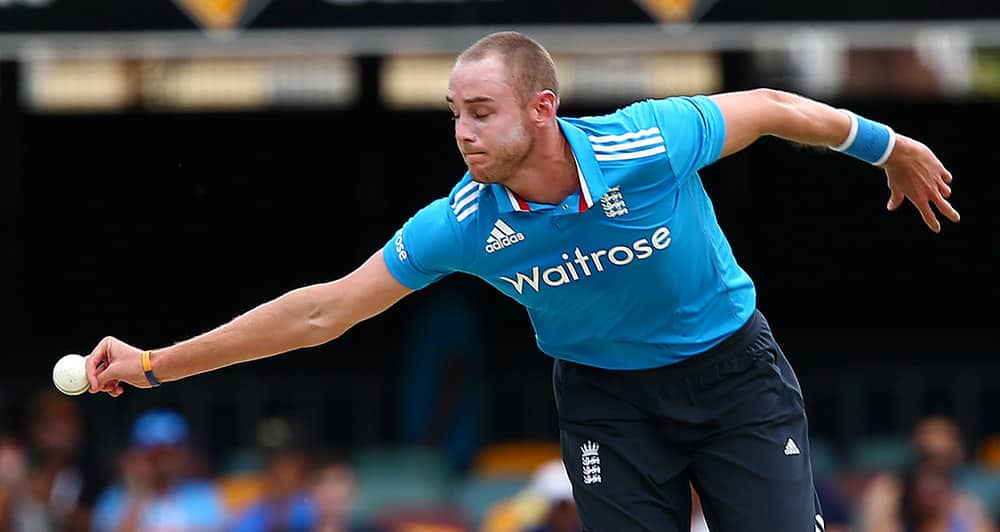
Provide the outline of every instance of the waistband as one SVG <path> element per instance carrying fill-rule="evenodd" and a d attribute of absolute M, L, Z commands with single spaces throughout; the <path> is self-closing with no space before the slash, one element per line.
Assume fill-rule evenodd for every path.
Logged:
<path fill-rule="evenodd" d="M 634 370 L 615 370 L 599 368 L 565 360 L 555 359 L 554 363 L 557 368 L 561 367 L 581 375 L 616 375 L 642 378 L 646 377 L 659 378 L 676 378 L 689 377 L 703 369 L 714 367 L 727 360 L 733 359 L 735 355 L 743 353 L 755 343 L 767 344 L 771 334 L 762 335 L 763 331 L 768 330 L 767 320 L 758 310 L 754 310 L 750 318 L 741 327 L 720 343 L 708 350 L 679 362 L 665 366 Z"/>
<path fill-rule="evenodd" d="M 704 352 L 690 357 L 680 362 L 644 371 L 657 372 L 661 374 L 686 373 L 706 367 L 715 365 L 719 361 L 726 359 L 737 353 L 742 353 L 756 341 L 766 326 L 766 321 L 760 311 L 756 309 L 746 323 L 719 344 Z"/>
<path fill-rule="evenodd" d="M 767 328 L 766 318 L 756 309 L 746 323 L 724 340 L 709 350 L 673 364 L 652 368 L 636 370 L 609 370 L 592 367 L 566 361 L 556 361 L 560 364 L 578 366 L 582 372 L 587 374 L 598 373 L 606 374 L 611 373 L 640 378 L 641 379 L 647 376 L 662 379 L 689 377 L 703 369 L 713 367 L 726 360 L 746 351 L 749 347 L 760 339 L 762 330 Z"/>

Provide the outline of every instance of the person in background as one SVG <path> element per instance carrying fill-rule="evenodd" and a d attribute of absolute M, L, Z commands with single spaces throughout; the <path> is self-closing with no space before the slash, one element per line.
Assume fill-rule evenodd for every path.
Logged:
<path fill-rule="evenodd" d="M 498 500 L 488 508 L 479 529 L 482 532 L 534 532 L 577 531 L 582 530 L 572 493 L 572 486 L 564 465 L 560 459 L 552 459 L 541 464 L 533 472 L 527 485 L 512 496 Z"/>
<path fill-rule="evenodd" d="M 183 417 L 171 410 L 150 410 L 141 415 L 133 424 L 129 446 L 120 459 L 122 482 L 107 488 L 99 497 L 92 517 L 92 531 L 97 532 L 211 532 L 222 530 L 226 518 L 221 500 L 214 486 L 208 482 L 191 476 L 190 431 Z"/>
<path fill-rule="evenodd" d="M 21 441 L 10 435 L 0 435 L 0 531 L 25 532 L 48 532 L 58 530 L 50 518 L 43 505 L 39 504 L 32 495 L 28 459 L 26 449 Z"/>
<path fill-rule="evenodd" d="M 237 518 L 230 530 L 234 532 L 308 532 L 314 529 L 317 518 L 317 509 L 308 492 L 308 483 L 309 461 L 305 452 L 295 447 L 290 446 L 271 451 L 266 460 L 263 482 L 264 494 Z"/>
<path fill-rule="evenodd" d="M 30 424 L 28 428 L 28 454 L 30 462 L 31 490 L 34 499 L 45 511 L 55 531 L 88 531 L 90 506 L 96 494 L 96 480 L 94 471 L 87 470 L 81 459 L 82 444 L 84 437 L 84 421 L 77 401 L 50 390 L 42 390 L 34 397 L 30 407 Z"/>
<path fill-rule="evenodd" d="M 860 531 L 865 532 L 996 532 L 996 526 L 988 515 L 978 497 L 962 489 L 956 481 L 965 461 L 965 448 L 960 429 L 952 419 L 941 416 L 927 416 L 916 423 L 911 434 L 914 461 L 902 474 L 887 472 L 878 474 L 869 483 L 861 502 L 860 513 Z"/>
<path fill-rule="evenodd" d="M 400 374 L 402 378 L 399 405 L 400 439 L 402 444 L 441 447 L 452 465 L 459 470 L 465 470 L 480 444 L 485 407 L 483 390 L 487 385 L 485 353 L 486 348 L 481 315 L 471 298 L 456 290 L 446 290 L 426 302 L 415 315 L 405 331 Z"/>
<path fill-rule="evenodd" d="M 528 532 L 582 532 L 582 527 L 577 509 L 573 499 L 573 488 L 562 460 L 554 460 L 541 466 L 532 479 L 530 489 L 542 498 L 544 505 L 540 521 L 537 525 L 528 528 Z"/>
<path fill-rule="evenodd" d="M 951 473 L 934 464 L 925 462 L 917 465 L 904 478 L 901 497 L 899 522 L 891 525 L 891 530 L 898 530 L 902 532 L 995 532 L 996 528 L 979 508 L 969 506 L 962 498 L 954 483 Z"/>
<path fill-rule="evenodd" d="M 966 444 L 960 427 L 954 419 L 941 415 L 929 415 L 916 422 L 911 434 L 911 443 L 917 463 L 914 482 L 921 480 L 925 481 L 910 487 L 915 489 L 921 485 L 942 482 L 948 485 L 949 512 L 957 521 L 973 523 L 988 523 L 992 520 L 987 515 L 983 500 L 975 493 L 962 485 L 962 477 L 968 470 Z M 975 530 L 993 530 L 991 523 L 988 527 L 975 528 Z M 923 499 L 916 497 L 915 503 L 920 503 Z M 904 502 L 907 497 L 904 490 Z"/>
<path fill-rule="evenodd" d="M 42 390 L 31 398 L 25 413 L 29 422 L 25 429 L 25 440 L 9 436 L 3 438 L 0 450 L 0 531 L 12 530 L 16 532 L 72 532 L 89 530 L 89 506 L 85 502 L 85 490 L 92 495 L 94 479 L 92 470 L 85 475 L 79 458 L 83 439 L 83 419 L 77 403 L 69 398 L 48 390 Z"/>
<path fill-rule="evenodd" d="M 328 452 L 318 457 L 314 464 L 314 471 L 310 493 L 311 500 L 316 512 L 316 521 L 312 532 L 387 532 L 356 517 L 354 510 L 358 486 L 353 466 L 342 456 L 336 453 Z"/>

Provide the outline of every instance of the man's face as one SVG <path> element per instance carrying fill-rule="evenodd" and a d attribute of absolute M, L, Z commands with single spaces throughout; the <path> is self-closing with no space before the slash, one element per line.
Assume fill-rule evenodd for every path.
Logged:
<path fill-rule="evenodd" d="M 500 58 L 493 54 L 480 59 L 461 61 L 453 68 L 449 84 L 447 99 L 455 120 L 455 138 L 460 151 L 473 179 L 481 183 L 503 183 L 515 174 L 533 147 L 535 130 L 529 126 L 528 114 L 508 76 L 506 67 Z"/>

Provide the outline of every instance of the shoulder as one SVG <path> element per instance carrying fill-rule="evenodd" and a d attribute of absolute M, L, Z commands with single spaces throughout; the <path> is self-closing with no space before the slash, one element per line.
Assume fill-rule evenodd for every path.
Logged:
<path fill-rule="evenodd" d="M 656 99 L 650 98 L 636 101 L 609 114 L 566 119 L 591 135 L 600 136 L 619 134 L 630 131 L 659 127 L 673 119 L 682 119 L 694 113 L 708 113 L 713 114 L 719 112 L 717 104 L 707 95 L 683 95 Z"/>
<path fill-rule="evenodd" d="M 481 196 L 490 189 L 473 181 L 467 174 L 452 189 L 448 195 L 434 200 L 413 214 L 385 245 L 384 250 L 387 258 L 397 258 L 386 262 L 392 272 L 407 286 L 416 289 L 424 286 L 444 274 L 462 269 L 472 259 L 471 237 L 478 229 Z"/>
<path fill-rule="evenodd" d="M 664 137 L 661 131 L 661 126 L 650 106 L 649 101 L 639 101 L 607 115 L 565 119 L 569 123 L 583 133 L 596 162 L 605 170 L 612 168 L 628 168 L 662 160 L 666 151 Z M 605 175 L 609 180 L 613 176 Z M 615 184 L 608 180 L 609 185 Z"/>
<path fill-rule="evenodd" d="M 695 95 L 642 100 L 622 108 L 609 115 L 579 119 L 589 131 L 588 136 L 596 160 L 604 166 L 645 168 L 647 163 L 666 160 L 676 180 L 683 180 L 719 158 L 725 138 L 725 126 L 721 111 L 709 96 Z"/>
<path fill-rule="evenodd" d="M 608 114 L 588 116 L 573 118 L 565 118 L 565 120 L 586 133 L 590 142 L 604 142 L 616 140 L 627 140 L 636 136 L 638 132 L 651 133 L 644 130 L 656 129 L 655 133 L 659 133 L 658 125 L 653 107 L 652 100 L 637 101 Z"/>
<path fill-rule="evenodd" d="M 463 227 L 472 226 L 477 217 L 480 206 L 480 197 L 486 186 L 476 182 L 466 173 L 446 196 L 435 199 L 414 213 L 404 225 L 404 229 L 412 230 L 416 229 L 423 233 L 437 233 L 441 231 L 460 234 Z"/>
<path fill-rule="evenodd" d="M 486 185 L 473 181 L 468 171 L 463 177 L 453 188 L 444 202 L 448 208 L 447 216 L 456 224 L 462 227 L 471 225 L 471 221 L 477 219 L 480 205 L 480 199 L 486 188 Z"/>

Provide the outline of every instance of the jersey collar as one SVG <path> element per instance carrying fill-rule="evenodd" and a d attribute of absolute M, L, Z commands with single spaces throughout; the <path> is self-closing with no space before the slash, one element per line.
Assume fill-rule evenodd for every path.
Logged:
<path fill-rule="evenodd" d="M 558 205 L 538 204 L 524 200 L 502 184 L 491 184 L 491 190 L 496 200 L 500 212 L 546 212 L 557 215 L 580 213 L 592 207 L 595 202 L 609 190 L 602 172 L 596 161 L 591 144 L 585 132 L 561 118 L 557 118 L 558 123 L 569 144 L 575 159 L 580 186 L 579 190 L 568 197 Z"/>

